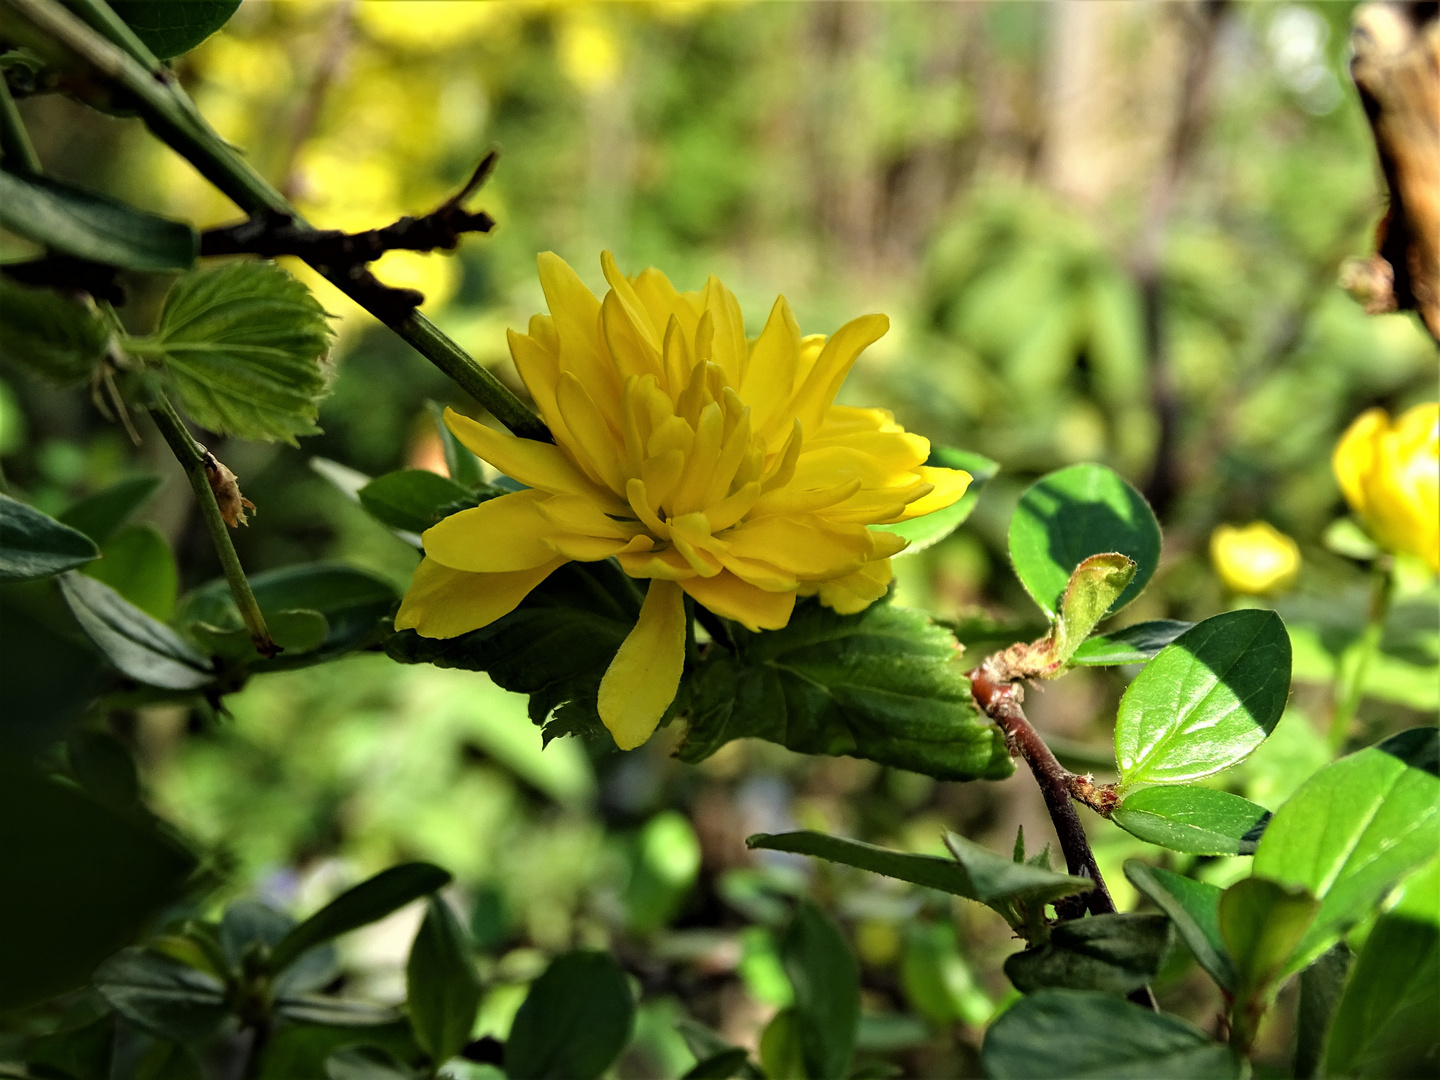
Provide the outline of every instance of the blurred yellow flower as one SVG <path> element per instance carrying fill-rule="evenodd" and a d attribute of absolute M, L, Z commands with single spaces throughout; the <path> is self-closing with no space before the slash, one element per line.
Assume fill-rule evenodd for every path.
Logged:
<path fill-rule="evenodd" d="M 1210 539 L 1210 551 L 1212 562 L 1224 585 L 1232 592 L 1250 595 L 1265 595 L 1281 591 L 1291 585 L 1298 573 L 1301 561 L 1300 551 L 1295 541 L 1266 522 L 1258 521 L 1243 527 L 1222 525 L 1215 529 Z"/>
<path fill-rule="evenodd" d="M 1416 555 L 1440 572 L 1440 403 L 1431 402 L 1413 407 L 1393 422 L 1381 408 L 1369 409 L 1353 422 L 1336 447 L 1331 464 L 1349 506 L 1365 524 L 1374 540 L 1388 550 Z"/>
<path fill-rule="evenodd" d="M 963 471 L 925 467 L 929 441 L 904 431 L 886 410 L 835 406 L 834 399 L 855 358 L 889 328 L 885 315 L 863 315 L 830 336 L 802 336 L 786 299 L 779 297 L 760 336 L 749 344 L 737 299 L 713 276 L 701 292 L 679 293 L 657 269 L 626 278 L 607 251 L 601 261 L 610 290 L 598 300 L 565 262 L 549 252 L 539 257 L 540 279 L 552 314 L 532 317 L 528 334 L 508 334 L 514 363 L 556 440 L 555 445 L 518 438 L 447 411 L 447 424 L 464 445 L 528 488 L 448 517 L 424 534 L 425 555 L 395 622 L 429 637 L 453 637 L 487 625 L 514 609 L 528 593 L 564 562 L 616 558 L 628 575 L 650 581 L 636 626 L 621 646 L 600 686 L 598 713 L 623 750 L 644 744 L 674 698 L 683 668 L 686 631 L 685 594 L 717 614 L 756 630 L 784 627 L 799 596 L 814 595 L 839 613 L 858 612 L 883 595 L 891 578 L 890 559 L 906 541 L 866 526 L 905 520 L 946 507 L 962 497 L 972 478 Z"/>
<path fill-rule="evenodd" d="M 620 72 L 620 45 L 614 33 L 587 8 L 569 10 L 559 24 L 559 57 L 562 69 L 582 90 L 593 93 L 614 83 Z"/>

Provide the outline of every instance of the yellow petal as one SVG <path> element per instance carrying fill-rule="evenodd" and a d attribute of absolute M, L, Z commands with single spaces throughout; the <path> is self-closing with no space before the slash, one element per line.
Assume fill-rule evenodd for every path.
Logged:
<path fill-rule="evenodd" d="M 545 252 L 537 257 L 540 279 L 560 343 L 560 371 L 574 374 L 587 389 L 604 415 L 618 422 L 622 381 L 600 337 L 601 303 L 582 282 L 569 265 L 553 253 Z"/>
<path fill-rule="evenodd" d="M 686 627 L 683 592 L 673 581 L 651 580 L 636 625 L 621 645 L 600 684 L 597 705 L 599 716 L 622 750 L 631 750 L 643 744 L 653 732 L 677 693 L 684 662 Z"/>
<path fill-rule="evenodd" d="M 620 310 L 627 318 L 639 339 L 648 350 L 651 358 L 658 360 L 661 346 L 660 334 L 669 319 L 656 323 L 632 284 L 619 270 L 611 251 L 602 251 L 601 258 L 602 270 Z"/>
<path fill-rule="evenodd" d="M 712 319 L 714 330 L 711 360 L 723 369 L 731 385 L 740 386 L 745 376 L 749 354 L 742 313 L 736 298 L 715 276 L 708 279 L 703 295 L 706 311 Z"/>
<path fill-rule="evenodd" d="M 545 348 L 540 339 L 507 329 L 507 339 L 514 365 L 536 405 L 538 411 L 557 441 L 563 445 L 568 441 L 568 430 L 559 414 L 555 399 L 555 390 L 560 372 L 558 354 Z"/>
<path fill-rule="evenodd" d="M 765 591 L 727 571 L 711 578 L 691 578 L 682 582 L 681 587 L 703 606 L 720 616 L 740 623 L 753 631 L 782 628 L 787 625 L 794 606 L 796 595 L 793 587 L 787 592 Z"/>
<path fill-rule="evenodd" d="M 502 573 L 533 568 L 554 559 L 556 552 L 546 541 L 560 532 L 556 525 L 541 513 L 538 505 L 550 496 L 542 492 L 531 489 L 490 499 L 476 507 L 448 516 L 421 535 L 427 556 L 448 567 L 473 573 Z"/>
<path fill-rule="evenodd" d="M 562 372 L 557 387 L 557 403 L 571 434 L 571 448 L 580 466 L 613 492 L 624 491 L 624 481 L 619 458 L 622 443 L 585 385 L 570 372 Z"/>
<path fill-rule="evenodd" d="M 486 626 L 514 610 L 530 591 L 567 560 L 559 558 L 529 569 L 507 573 L 471 573 L 453 569 L 426 557 L 418 566 L 413 581 L 402 602 L 395 621 L 396 630 L 413 629 L 422 636 L 434 638 L 455 637 Z"/>
<path fill-rule="evenodd" d="M 883 314 L 862 316 L 847 323 L 826 341 L 805 381 L 796 394 L 795 411 L 807 434 L 818 433 L 827 410 L 832 404 L 841 384 L 861 352 L 888 331 L 889 321 Z"/>
<path fill-rule="evenodd" d="M 790 404 L 795 388 L 800 356 L 800 334 L 798 324 L 784 296 L 776 300 L 766 324 L 752 350 L 744 379 L 740 386 L 740 397 L 754 409 L 754 422 L 757 432 L 769 442 L 777 442 L 787 434 L 793 420 Z"/>
<path fill-rule="evenodd" d="M 888 558 L 869 562 L 853 573 L 842 578 L 821 583 L 818 589 L 820 602 L 840 614 L 856 614 L 884 595 L 892 577 L 891 565 Z"/>
<path fill-rule="evenodd" d="M 814 515 L 801 515 L 794 517 L 772 516 L 742 523 L 725 534 L 732 553 L 739 558 L 755 558 L 804 577 L 822 578 L 850 573 L 861 565 L 873 549 L 873 541 L 865 528 L 853 525 L 834 525 Z"/>
<path fill-rule="evenodd" d="M 470 450 L 506 475 L 532 488 L 559 494 L 594 496 L 604 491 L 586 477 L 558 446 L 517 437 L 488 427 L 451 409 L 447 409 L 444 416 L 448 428 Z"/>
<path fill-rule="evenodd" d="M 1376 440 L 1388 425 L 1388 418 L 1384 410 L 1377 407 L 1364 411 L 1348 428 L 1335 448 L 1332 460 L 1333 470 L 1346 500 L 1357 514 L 1364 516 L 1367 502 L 1365 487 L 1376 458 Z"/>
<path fill-rule="evenodd" d="M 968 489 L 972 479 L 968 471 L 922 466 L 913 470 L 934 487 L 929 493 L 909 503 L 903 512 L 902 520 L 908 520 L 948 507 L 960 499 Z"/>

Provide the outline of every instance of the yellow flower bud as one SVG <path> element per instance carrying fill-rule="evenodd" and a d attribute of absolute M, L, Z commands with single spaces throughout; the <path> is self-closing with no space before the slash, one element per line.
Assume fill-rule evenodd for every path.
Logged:
<path fill-rule="evenodd" d="M 1210 549 L 1212 562 L 1225 587 L 1235 593 L 1254 595 L 1270 594 L 1289 588 L 1297 575 L 1301 561 L 1300 551 L 1295 541 L 1266 522 L 1258 521 L 1244 527 L 1221 525 L 1211 534 Z"/>
<path fill-rule="evenodd" d="M 1374 540 L 1388 551 L 1418 555 L 1434 570 L 1440 571 L 1440 402 L 1415 406 L 1393 422 L 1381 408 L 1370 409 L 1355 420 L 1335 448 L 1332 464 L 1337 480 L 1351 508 L 1364 523 Z"/>

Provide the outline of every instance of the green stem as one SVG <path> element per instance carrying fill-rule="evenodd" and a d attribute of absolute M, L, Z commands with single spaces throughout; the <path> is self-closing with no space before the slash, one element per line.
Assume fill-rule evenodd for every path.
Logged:
<path fill-rule="evenodd" d="M 207 474 L 207 465 L 215 462 L 212 455 L 196 441 L 164 395 L 158 394 L 149 412 L 158 429 L 181 465 L 193 491 L 234 600 L 257 652 L 269 658 L 281 651 L 273 641 L 235 549 Z"/>
<path fill-rule="evenodd" d="M 17 108 L 2 74 L 0 74 L 0 156 L 4 161 L 4 166 L 8 171 L 38 173 L 41 169 L 41 164 L 31 143 Z"/>
<path fill-rule="evenodd" d="M 1389 556 L 1381 556 L 1375 563 L 1367 624 L 1361 636 L 1344 651 L 1339 660 L 1334 692 L 1335 704 L 1329 731 L 1329 747 L 1332 755 L 1337 754 L 1343 747 L 1363 696 L 1368 672 L 1382 639 L 1393 588 L 1393 562 Z"/>
<path fill-rule="evenodd" d="M 128 92 L 133 105 L 154 134 L 191 163 L 206 179 L 249 215 L 270 212 L 286 215 L 299 227 L 309 227 L 293 206 L 210 127 L 181 88 L 164 71 L 154 72 L 119 45 L 103 36 L 54 0 L 0 0 L 44 33 L 63 44 L 102 75 Z M 546 425 L 498 380 L 417 310 L 398 323 L 387 325 L 450 377 L 516 435 L 543 441 L 554 441 Z M 316 266 L 332 283 L 380 318 L 354 284 L 320 266 Z M 86 0 L 87 9 L 110 11 L 104 0 Z"/>

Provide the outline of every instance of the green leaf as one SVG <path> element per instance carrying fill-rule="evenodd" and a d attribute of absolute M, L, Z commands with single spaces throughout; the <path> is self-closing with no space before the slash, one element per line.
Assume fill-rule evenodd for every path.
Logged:
<path fill-rule="evenodd" d="M 308 950 L 362 926 L 378 921 L 406 904 L 437 891 L 451 880 L 451 874 L 432 864 L 414 861 L 392 867 L 349 889 L 292 930 L 276 945 L 271 954 L 271 971 L 279 973 Z"/>
<path fill-rule="evenodd" d="M 0 275 L 0 356 L 51 382 L 62 385 L 76 385 L 85 383 L 105 354 L 110 337 L 110 329 L 92 305 L 51 289 L 26 287 Z"/>
<path fill-rule="evenodd" d="M 122 481 L 77 501 L 58 517 L 60 521 L 84 533 L 101 546 L 106 544 L 157 491 L 164 483 L 164 478 L 154 475 L 140 475 Z"/>
<path fill-rule="evenodd" d="M 860 1015 L 859 967 L 838 927 L 809 900 L 802 900 L 780 942 L 781 959 L 793 988 L 796 1027 L 807 1076 L 845 1077 L 853 1056 Z"/>
<path fill-rule="evenodd" d="M 770 1080 L 804 1080 L 808 1075 L 802 1053 L 796 1010 L 791 1006 L 782 1009 L 774 1015 L 761 1034 L 758 1050 L 763 1073 Z"/>
<path fill-rule="evenodd" d="M 1114 736 L 1122 787 L 1137 783 L 1179 783 L 1212 774 L 1242 761 L 1262 743 L 1283 713 L 1290 686 L 1291 649 L 1289 637 L 1279 616 L 1272 611 L 1251 609 L 1224 613 L 1199 623 L 1160 652 L 1131 683 L 1121 701 Z"/>
<path fill-rule="evenodd" d="M 239 261 L 185 275 L 172 286 L 153 336 L 127 340 L 126 349 L 163 363 L 181 406 L 195 422 L 211 431 L 253 439 L 296 444 L 295 436 L 315 434 L 319 403 L 328 388 L 328 372 L 324 361 L 333 334 L 324 311 L 306 286 L 269 261 Z"/>
<path fill-rule="evenodd" d="M 1159 526 L 1143 497 L 1120 476 L 1102 465 L 1080 464 L 1044 476 L 1025 492 L 1012 518 L 1009 533 L 1010 554 L 1020 580 L 1048 617 L 1054 619 L 1073 570 L 1091 555 L 1114 552 L 1130 557 L 1137 565 L 1135 576 L 1109 609 L 1112 613 L 1124 607 L 1142 591 L 1157 567 L 1162 543 Z"/>
<path fill-rule="evenodd" d="M 59 253 L 120 268 L 147 271 L 186 270 L 194 263 L 198 249 L 198 236 L 189 225 L 142 212 L 122 202 L 44 175 L 11 173 L 0 168 L 0 226 Z"/>
<path fill-rule="evenodd" d="M 261 1057 L 258 1080 L 293 1080 L 326 1076 L 327 1059 L 337 1051 L 358 1046 L 386 1050 L 403 1063 L 418 1063 L 424 1056 L 415 1045 L 407 1021 L 400 1019 L 385 1025 L 365 1028 L 288 1023 L 277 1026 Z"/>
<path fill-rule="evenodd" d="M 406 968 L 407 995 L 410 1020 L 417 1042 L 435 1062 L 444 1062 L 459 1052 L 468 1042 L 480 1001 L 481 989 L 465 933 L 447 904 L 433 894 L 428 900 L 426 915 L 412 945 Z"/>
<path fill-rule="evenodd" d="M 57 574 L 99 557 L 99 550 L 89 537 L 10 497 L 0 494 L 0 582 L 28 580 Z"/>
<path fill-rule="evenodd" d="M 1206 1034 L 1178 1017 L 1149 1010 L 1112 995 L 1098 992 L 1048 989 L 1027 996 L 1007 1010 L 988 1030 L 980 1053 L 986 1075 L 993 1080 L 1085 1080 L 1239 1080 L 1244 1074 L 1244 1063 L 1227 1047 L 1212 1041 Z"/>
<path fill-rule="evenodd" d="M 1018 990 L 1028 994 L 1046 987 L 1054 987 L 1125 994 L 1147 984 L 1160 969 L 1173 943 L 1171 920 L 1163 915 L 1109 913 L 1087 918 L 1060 921 L 1052 927 L 1049 942 L 1012 955 L 1005 960 L 1004 971 Z"/>
<path fill-rule="evenodd" d="M 1070 659 L 1070 664 L 1078 666 L 1109 666 L 1145 663 L 1196 624 L 1174 620 L 1157 620 L 1134 624 L 1121 630 L 1095 636 L 1082 643 Z"/>
<path fill-rule="evenodd" d="M 126 528 L 104 543 L 101 559 L 83 567 L 80 572 L 106 584 L 139 609 L 159 620 L 167 619 L 173 611 L 179 587 L 179 572 L 169 545 L 156 527 L 147 523 Z"/>
<path fill-rule="evenodd" d="M 935 922 L 911 919 L 904 932 L 905 942 L 900 974 L 905 996 L 911 1008 L 937 1026 L 949 1025 L 957 1019 L 982 1028 L 995 1012 L 994 1004 L 978 983 L 960 950 L 956 930 L 949 919 Z"/>
<path fill-rule="evenodd" d="M 325 1080 L 418 1080 L 422 1074 L 404 1065 L 383 1048 L 367 1046 L 347 1046 L 329 1055 L 325 1062 Z"/>
<path fill-rule="evenodd" d="M 1435 1019 L 1440 1013 L 1440 858 L 1406 881 L 1395 904 L 1379 918 L 1365 942 L 1332 1021 L 1325 1056 L 1325 1076 L 1361 1076 L 1369 1078 L 1407 1078 L 1433 1073 L 1440 1035 Z"/>
<path fill-rule="evenodd" d="M 743 1048 L 733 1047 L 718 1052 L 700 1061 L 682 1076 L 682 1080 L 729 1080 L 743 1074 L 748 1063 L 748 1052 Z"/>
<path fill-rule="evenodd" d="M 1143 788 L 1126 796 L 1112 811 L 1111 820 L 1142 840 L 1176 851 L 1200 855 L 1252 855 L 1272 815 L 1262 807 L 1231 793 L 1193 785 Z"/>
<path fill-rule="evenodd" d="M 1061 600 L 1059 614 L 1045 637 L 1030 645 L 1019 644 L 1006 651 L 1006 659 L 1013 670 L 1027 677 L 1051 678 L 1058 674 L 1134 577 L 1137 564 L 1126 556 L 1114 553 L 1089 556 L 1079 564 L 1071 575 Z"/>
<path fill-rule="evenodd" d="M 978 501 L 981 489 L 1000 470 L 998 463 L 977 453 L 946 447 L 932 447 L 926 466 L 964 470 L 971 474 L 972 480 L 965 494 L 951 506 L 911 520 L 894 524 L 878 526 L 874 528 L 894 533 L 910 541 L 909 545 L 897 558 L 923 551 L 951 534 L 967 519 Z"/>
<path fill-rule="evenodd" d="M 1347 756 L 1316 773 L 1277 811 L 1255 853 L 1254 874 L 1303 887 L 1319 897 L 1320 911 L 1288 964 L 1287 974 L 1300 970 L 1328 948 L 1348 928 L 1367 916 L 1391 889 L 1440 850 L 1440 730 L 1426 726 L 1405 731 L 1377 745 Z"/>
<path fill-rule="evenodd" d="M 222 27 L 239 7 L 240 0 L 111 0 L 110 6 L 159 60 L 167 60 L 190 51 Z"/>
<path fill-rule="evenodd" d="M 314 652 L 324 643 L 329 633 L 328 621 L 318 612 L 304 609 L 264 613 L 271 638 L 286 653 L 283 659 L 286 666 L 298 657 Z M 254 660 L 258 654 L 248 632 L 244 627 L 223 629 L 202 622 L 189 624 L 187 632 L 210 655 L 241 661 Z"/>
<path fill-rule="evenodd" d="M 58 1029 L 48 1034 L 28 1041 L 24 1051 L 24 1060 L 27 1066 L 44 1066 L 57 1071 L 68 1080 L 110 1080 L 112 1073 L 112 1054 L 116 1037 L 115 1015 L 107 1010 L 100 1017 L 77 1025 L 68 1014 Z"/>
<path fill-rule="evenodd" d="M 423 469 L 403 469 L 382 476 L 371 481 L 359 490 L 358 497 L 362 506 L 377 519 L 394 528 L 421 534 L 442 519 L 442 509 L 458 501 L 475 502 L 475 495 L 471 490 L 447 478 Z"/>
<path fill-rule="evenodd" d="M 442 446 L 448 474 L 453 481 L 467 488 L 474 488 L 484 480 L 480 460 L 454 436 L 444 421 L 444 406 L 432 400 L 427 400 L 426 405 L 435 424 Z"/>
<path fill-rule="evenodd" d="M 159 1042 L 151 1046 L 140 1059 L 131 1077 L 135 1080 L 206 1080 L 199 1064 L 192 1052 L 185 1047 L 173 1042 Z"/>
<path fill-rule="evenodd" d="M 331 1026 L 364 1028 L 386 1024 L 398 1018 L 397 1009 L 368 1002 L 317 995 L 299 994 L 287 994 L 276 997 L 275 1010 L 277 1014 L 294 1023 L 310 1023 Z"/>
<path fill-rule="evenodd" d="M 219 944 L 229 968 L 238 972 L 244 969 L 246 954 L 259 953 L 267 954 L 295 927 L 295 919 L 284 913 L 258 900 L 239 900 L 228 905 L 222 917 L 219 930 Z"/>
<path fill-rule="evenodd" d="M 574 950 L 558 956 L 532 985 L 516 1016 L 505 1046 L 504 1071 L 509 1080 L 597 1080 L 617 1058 L 630 1040 L 635 1018 L 635 1004 L 625 974 L 609 954 L 591 950 Z"/>
<path fill-rule="evenodd" d="M 121 1016 L 145 1030 L 164 1038 L 180 1042 L 203 1038 L 216 1032 L 228 1016 L 225 986 L 215 979 L 169 956 L 141 948 L 126 948 L 110 958 L 95 972 L 94 986 Z"/>
<path fill-rule="evenodd" d="M 1220 932 L 1236 973 L 1234 988 L 1237 1006 L 1268 1001 L 1284 976 L 1287 961 L 1314 918 L 1319 906 L 1317 900 L 1303 887 L 1284 884 L 1257 876 L 1241 880 L 1224 891 L 1220 898 L 1218 910 Z"/>
<path fill-rule="evenodd" d="M 1331 948 L 1301 972 L 1296 1010 L 1296 1030 L 1294 1068 L 1295 1080 L 1308 1080 L 1319 1076 L 1329 1029 L 1351 965 L 1352 953 L 1343 940 Z"/>
<path fill-rule="evenodd" d="M 72 571 L 59 578 L 62 592 L 77 622 L 103 655 L 122 673 L 140 683 L 171 690 L 195 690 L 211 684 L 215 676 L 212 663 L 170 629 L 124 599 L 107 585 Z"/>
<path fill-rule="evenodd" d="M 1170 871 L 1152 867 L 1133 859 L 1124 862 L 1124 873 L 1136 889 L 1157 905 L 1171 920 L 1177 932 L 1198 962 L 1225 991 L 1234 991 L 1235 971 L 1221 936 L 1219 922 L 1219 903 L 1222 891 L 1219 887 L 1191 879 Z"/>
<path fill-rule="evenodd" d="M 714 648 L 692 680 L 691 724 L 678 755 L 687 763 L 704 760 L 733 738 L 761 737 L 801 753 L 855 756 L 944 779 L 1001 779 L 1015 769 L 999 729 L 976 709 L 953 635 L 918 612 L 879 601 L 856 615 L 840 615 L 812 600 L 797 607 L 786 628 L 756 634 L 734 627 L 737 654 Z"/>
<path fill-rule="evenodd" d="M 142 820 L 147 816 L 139 798 L 139 782 L 134 761 L 124 743 L 108 732 L 80 730 L 72 733 L 66 744 L 67 756 L 72 771 L 86 793 L 102 805 L 123 816 L 138 817 Z"/>

